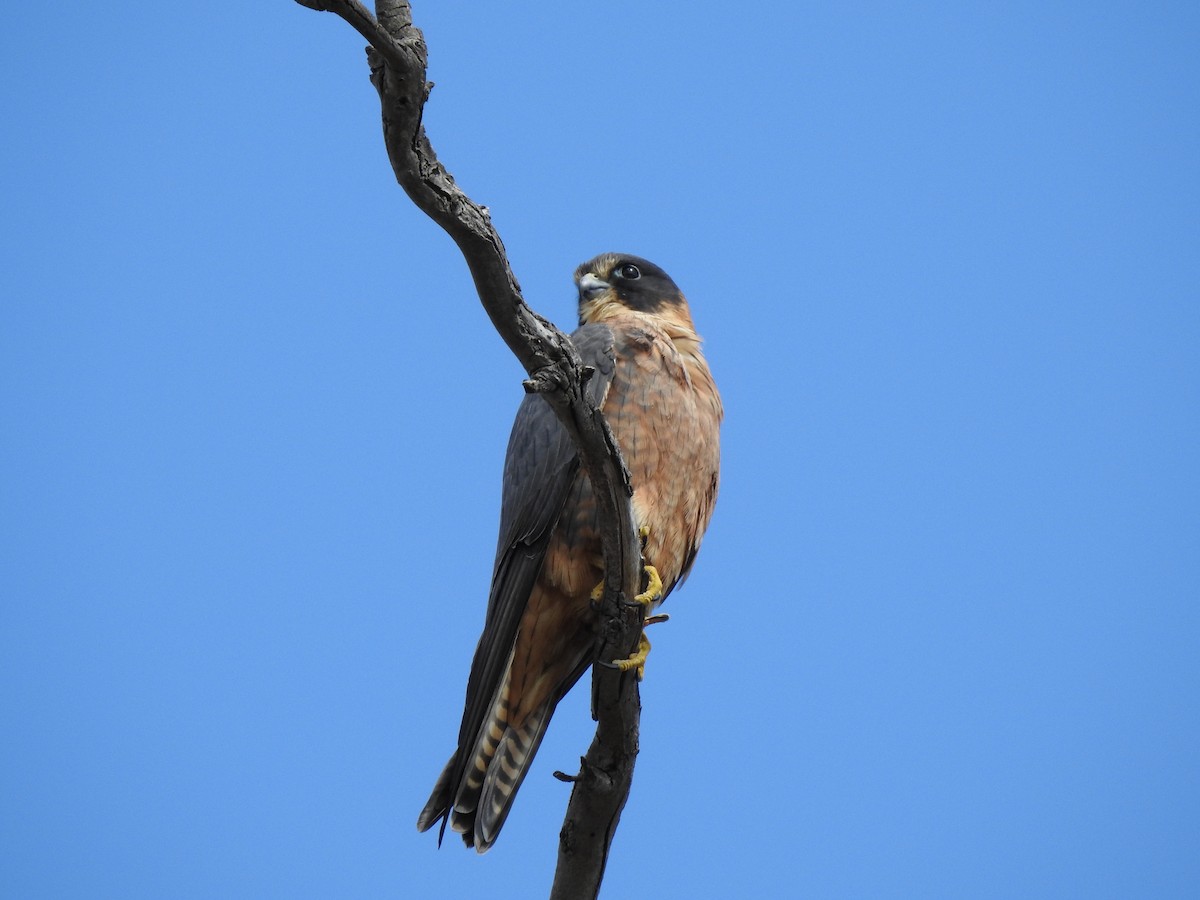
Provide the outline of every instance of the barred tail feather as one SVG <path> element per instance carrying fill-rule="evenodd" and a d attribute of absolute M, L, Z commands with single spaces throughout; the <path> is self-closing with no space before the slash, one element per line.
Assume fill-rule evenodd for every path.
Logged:
<path fill-rule="evenodd" d="M 418 819 L 418 829 L 425 832 L 440 820 L 439 845 L 447 827 L 461 834 L 466 845 L 483 854 L 494 844 L 510 810 L 516 794 L 542 741 L 558 701 L 587 668 L 590 642 L 581 647 L 571 675 L 558 683 L 558 691 L 547 697 L 539 707 L 518 717 L 511 715 L 509 699 L 512 660 L 492 698 L 491 706 L 472 744 L 461 744 L 438 779 L 430 798 Z"/>
<path fill-rule="evenodd" d="M 474 810 L 488 764 L 505 729 L 508 717 L 507 692 L 509 679 L 507 670 L 493 697 L 491 709 L 473 747 L 465 748 L 460 744 L 439 777 L 429 799 L 418 818 L 417 827 L 422 832 L 429 829 L 440 819 L 442 823 L 439 833 L 439 847 L 448 824 L 452 830 L 462 833 L 467 846 L 472 846 L 473 839 Z"/>
<path fill-rule="evenodd" d="M 507 709 L 498 702 L 474 749 L 474 753 L 461 774 L 457 754 L 451 757 L 418 819 L 417 828 L 425 832 L 442 819 L 439 844 L 447 826 L 461 834 L 466 844 L 483 854 L 494 844 L 511 808 L 514 799 L 544 736 L 555 706 L 555 702 L 548 702 L 527 717 L 520 729 L 506 726 Z"/>
<path fill-rule="evenodd" d="M 514 799 L 544 736 L 555 706 L 555 701 L 551 700 L 528 716 L 520 728 L 507 728 L 488 767 L 479 796 L 474 825 L 474 839 L 476 850 L 480 853 L 486 852 L 495 842 L 511 808 Z"/>
<path fill-rule="evenodd" d="M 543 738 L 558 698 L 553 698 L 525 717 L 519 728 L 509 726 L 508 677 L 507 673 L 493 699 L 491 710 L 473 745 L 466 750 L 457 751 L 444 768 L 427 803 L 418 818 L 417 827 L 423 832 L 442 820 L 439 843 L 447 827 L 461 835 L 467 846 L 474 846 L 479 853 L 484 853 L 493 845 L 507 816 L 516 793 Z"/>

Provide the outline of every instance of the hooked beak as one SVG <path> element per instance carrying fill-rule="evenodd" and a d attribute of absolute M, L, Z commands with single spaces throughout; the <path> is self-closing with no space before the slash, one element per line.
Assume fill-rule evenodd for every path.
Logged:
<path fill-rule="evenodd" d="M 610 288 L 610 284 L 602 280 L 590 272 L 582 276 L 578 283 L 579 292 L 581 300 L 589 300 L 602 293 Z"/>

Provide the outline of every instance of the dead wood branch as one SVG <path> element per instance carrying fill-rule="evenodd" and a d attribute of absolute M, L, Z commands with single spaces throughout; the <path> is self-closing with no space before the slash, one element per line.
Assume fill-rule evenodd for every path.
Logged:
<path fill-rule="evenodd" d="M 367 39 L 371 80 L 380 95 L 385 145 L 397 179 L 412 201 L 450 235 L 464 256 L 481 302 L 498 332 L 527 371 L 526 390 L 543 394 L 571 435 L 597 495 L 607 588 L 597 658 L 609 660 L 628 656 L 635 647 L 641 626 L 641 611 L 624 602 L 637 592 L 641 575 L 640 548 L 634 525 L 628 473 L 604 416 L 586 401 L 582 387 L 586 376 L 575 348 L 566 336 L 525 304 L 502 244 L 486 210 L 466 196 L 438 160 L 422 126 L 422 111 L 432 86 L 426 81 L 427 49 L 421 31 L 413 25 L 409 2 L 378 0 L 374 15 L 357 0 L 296 0 L 308 8 L 336 13 Z M 596 735 L 576 777 L 560 838 L 558 865 L 551 894 L 553 900 L 597 897 L 613 835 L 629 792 L 638 746 L 640 702 L 635 678 L 598 665 L 593 670 L 593 714 L 598 723 Z"/>

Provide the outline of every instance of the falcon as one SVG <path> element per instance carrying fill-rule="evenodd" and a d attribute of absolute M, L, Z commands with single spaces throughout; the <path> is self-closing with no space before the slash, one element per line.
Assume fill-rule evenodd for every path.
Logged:
<path fill-rule="evenodd" d="M 417 827 L 424 832 L 440 821 L 439 843 L 447 825 L 481 854 L 494 844 L 557 705 L 593 662 L 598 614 L 592 597 L 604 573 L 595 500 L 572 442 L 545 399 L 535 394 L 525 397 L 515 418 L 504 467 L 499 539 L 484 626 L 471 666 L 457 746 L 419 817 Z M 642 535 L 650 587 L 639 599 L 652 611 L 687 577 L 711 517 L 718 488 L 721 403 L 684 295 L 663 269 L 637 256 L 610 253 L 598 256 L 576 268 L 580 326 L 571 336 L 584 364 L 596 370 L 585 386 L 590 400 L 602 409 L 631 472 L 635 521 Z M 648 646 L 644 639 L 631 660 L 614 661 L 619 668 L 641 672 Z"/>

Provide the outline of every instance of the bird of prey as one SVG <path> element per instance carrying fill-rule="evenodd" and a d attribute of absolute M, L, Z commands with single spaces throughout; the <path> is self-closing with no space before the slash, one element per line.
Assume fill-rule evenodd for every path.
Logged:
<path fill-rule="evenodd" d="M 525 398 L 516 416 L 504 466 L 500 532 L 484 628 L 472 661 L 457 746 L 416 823 L 423 832 L 440 820 L 439 843 L 447 824 L 481 854 L 494 844 L 557 704 L 593 662 L 597 613 L 591 596 L 604 574 L 595 500 L 572 443 L 545 399 L 535 393 Z M 584 364 L 596 370 L 586 386 L 590 399 L 602 409 L 631 472 L 635 521 L 644 537 L 644 560 L 662 582 L 641 598 L 653 609 L 688 575 L 712 513 L 718 487 L 721 403 L 683 294 L 663 269 L 635 255 L 603 254 L 577 267 L 574 278 L 578 288 L 580 328 L 571 335 Z"/>

